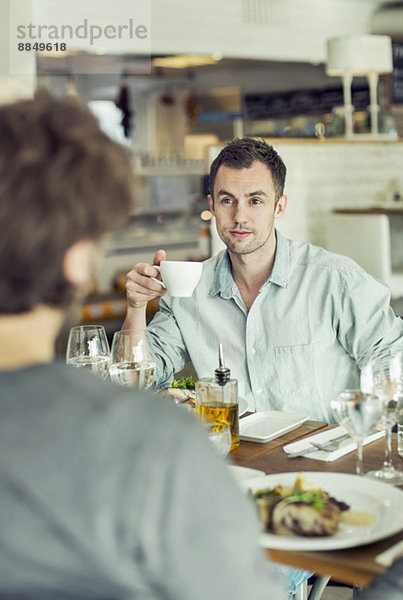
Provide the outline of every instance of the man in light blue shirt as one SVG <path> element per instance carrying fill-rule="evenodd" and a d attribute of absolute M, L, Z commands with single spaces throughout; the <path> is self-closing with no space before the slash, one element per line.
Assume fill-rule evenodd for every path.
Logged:
<path fill-rule="evenodd" d="M 249 410 L 257 411 L 273 409 L 301 413 L 317 420 L 333 421 L 329 403 L 339 390 L 359 386 L 359 367 L 370 348 L 381 343 L 403 345 L 403 321 L 395 315 L 389 304 L 390 294 L 387 286 L 370 276 L 353 261 L 303 242 L 289 240 L 276 231 L 274 223 L 286 210 L 287 197 L 283 194 L 286 168 L 276 151 L 262 141 L 244 138 L 226 146 L 211 165 L 209 206 L 216 219 L 217 230 L 227 249 L 204 263 L 202 277 L 191 298 L 162 297 L 159 311 L 148 328 L 149 340 L 157 366 L 156 379 L 158 387 L 168 387 L 176 373 L 191 359 L 198 377 L 212 376 L 217 364 L 217 346 L 222 341 L 228 366 L 239 383 L 239 394 L 248 401 Z M 157 269 L 148 264 L 137 264 L 127 276 L 128 310 L 124 327 L 145 330 L 145 309 L 148 300 L 166 294 L 152 278 L 159 275 Z M 156 252 L 153 265 L 159 265 L 166 256 L 164 250 Z"/>

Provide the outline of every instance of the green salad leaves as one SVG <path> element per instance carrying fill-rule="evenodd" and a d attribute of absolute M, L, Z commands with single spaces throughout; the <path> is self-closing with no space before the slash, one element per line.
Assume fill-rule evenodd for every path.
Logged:
<path fill-rule="evenodd" d="M 173 379 L 172 386 L 173 388 L 188 389 L 195 389 L 195 383 L 192 377 L 181 377 L 179 380 Z"/>
<path fill-rule="evenodd" d="M 325 496 L 322 490 L 310 490 L 304 491 L 295 487 L 291 488 L 284 488 L 280 486 L 271 490 L 260 490 L 254 493 L 253 496 L 257 501 L 262 500 L 267 504 L 275 504 L 280 501 L 284 503 L 301 503 L 310 505 L 313 508 L 319 511 L 323 510 L 329 501 L 326 494 Z"/>

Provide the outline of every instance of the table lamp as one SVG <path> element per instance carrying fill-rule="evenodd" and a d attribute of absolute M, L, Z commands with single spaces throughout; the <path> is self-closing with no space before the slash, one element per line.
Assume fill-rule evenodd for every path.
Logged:
<path fill-rule="evenodd" d="M 374 136 L 378 135 L 378 117 L 379 107 L 377 101 L 377 88 L 379 75 L 392 72 L 393 68 L 391 37 L 384 35 L 348 35 L 328 39 L 327 44 L 327 62 L 326 73 L 330 76 L 341 76 L 343 80 L 343 86 L 345 121 L 345 137 L 353 137 L 353 114 L 354 108 L 351 97 L 351 85 L 354 76 L 366 76 L 369 84 L 370 96 L 371 134 Z"/>

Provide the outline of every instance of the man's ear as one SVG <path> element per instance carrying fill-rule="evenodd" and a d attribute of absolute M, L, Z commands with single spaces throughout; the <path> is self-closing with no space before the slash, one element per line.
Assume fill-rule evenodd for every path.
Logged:
<path fill-rule="evenodd" d="M 210 193 L 207 197 L 208 199 L 210 211 L 213 215 L 214 216 L 215 216 L 214 207 L 214 201 Z"/>
<path fill-rule="evenodd" d="M 63 264 L 64 277 L 77 289 L 81 289 L 89 284 L 93 276 L 100 257 L 100 250 L 95 242 L 88 240 L 82 240 L 70 247 L 65 254 Z"/>
<path fill-rule="evenodd" d="M 284 212 L 285 212 L 287 204 L 287 197 L 286 195 L 282 195 L 279 200 L 276 206 L 275 211 L 274 217 L 277 218 L 281 217 Z"/>

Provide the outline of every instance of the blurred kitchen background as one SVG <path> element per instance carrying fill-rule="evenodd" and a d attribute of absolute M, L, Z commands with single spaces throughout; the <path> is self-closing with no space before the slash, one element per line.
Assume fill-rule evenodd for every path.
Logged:
<path fill-rule="evenodd" d="M 403 313 L 403 3 L 372 0 L 217 0 L 151 0 L 151 58 L 131 53 L 130 40 L 123 41 L 119 52 L 112 54 L 99 47 L 90 53 L 87 48 L 74 48 L 62 59 L 49 52 L 30 53 L 29 74 L 17 78 L 25 87 L 45 87 L 58 96 L 75 93 L 88 103 L 107 133 L 127 146 L 132 156 L 137 185 L 137 199 L 128 226 L 105 242 L 106 260 L 82 309 L 82 321 L 104 323 L 110 332 L 119 328 L 125 311 L 124 275 L 136 261 L 151 261 L 156 250 L 164 247 L 169 259 L 204 260 L 220 247 L 211 224 L 207 200 L 209 163 L 228 140 L 241 135 L 261 136 L 274 145 L 286 163 L 288 172 L 286 191 L 289 200 L 286 214 L 277 223 L 280 231 L 296 239 L 305 240 L 351 256 L 391 287 L 395 312 Z M 327 41 L 338 35 L 386 34 L 391 40 L 391 72 L 379 72 L 377 133 L 371 129 L 369 84 L 365 73 L 352 79 L 353 135 L 347 136 L 342 77 L 327 75 Z M 10 3 L 1 0 L 0 35 L 7 41 Z M 96 10 L 101 0 L 87 0 L 85 10 Z M 0 57 L 0 73 L 7 74 L 7 56 Z M 372 62 L 369 52 L 363 63 Z M 158 306 L 150 306 L 150 315 Z"/>

